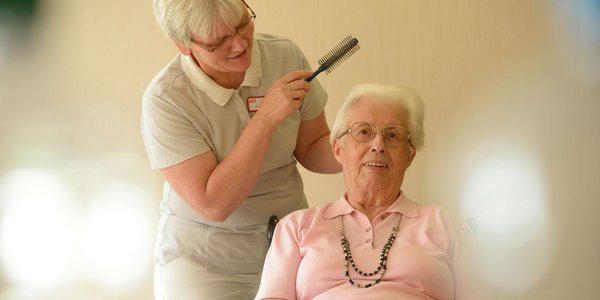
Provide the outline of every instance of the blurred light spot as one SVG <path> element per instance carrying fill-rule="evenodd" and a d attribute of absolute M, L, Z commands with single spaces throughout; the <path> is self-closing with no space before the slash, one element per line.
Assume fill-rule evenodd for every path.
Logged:
<path fill-rule="evenodd" d="M 13 23 L 13 22 L 24 23 L 25 24 L 32 21 L 37 5 L 37 0 L 0 0 L 0 24 Z"/>
<path fill-rule="evenodd" d="M 554 30 L 557 47 L 562 51 L 562 59 L 566 68 L 572 72 L 582 81 L 594 84 L 600 81 L 600 0 L 553 0 L 548 20 Z"/>
<path fill-rule="evenodd" d="M 50 288 L 64 282 L 73 273 L 75 261 L 73 254 L 75 247 L 76 214 L 71 203 L 71 197 L 66 186 L 57 175 L 44 170 L 17 170 L 5 176 L 0 185 L 0 203 L 3 207 L 2 212 L 2 221 L 0 227 L 0 244 L 2 265 L 9 279 L 17 285 L 32 288 Z"/>
<path fill-rule="evenodd" d="M 548 222 L 545 189 L 536 159 L 526 147 L 526 143 L 518 142 L 509 138 L 498 138 L 479 145 L 467 156 L 471 169 L 463 186 L 463 213 L 475 221 L 478 237 L 483 249 L 485 275 L 490 282 L 505 289 L 516 291 L 522 291 L 533 286 L 544 274 L 549 265 L 553 250 L 547 232 Z M 537 245 L 533 252 L 530 244 Z"/>
<path fill-rule="evenodd" d="M 554 8 L 554 12 L 558 18 L 566 18 L 566 22 L 561 25 L 568 26 L 567 24 L 571 24 L 570 30 L 580 30 L 581 35 L 585 40 L 597 43 L 600 43 L 600 0 L 579 0 L 575 1 L 571 0 L 555 0 Z"/>
<path fill-rule="evenodd" d="M 144 191 L 133 185 L 125 183 L 113 183 L 101 188 L 102 192 L 93 197 L 89 215 L 84 226 L 84 263 L 87 271 L 96 281 L 113 289 L 122 289 L 134 287 L 138 282 L 143 279 L 151 262 L 153 235 L 153 224 L 149 223 L 153 219 L 146 204 L 149 197 Z"/>
<path fill-rule="evenodd" d="M 0 290 L 0 300 L 41 300 L 39 299 L 48 300 L 110 300 L 106 297 L 97 292 L 85 287 L 79 287 L 69 286 L 68 288 L 55 290 L 50 293 L 48 292 L 35 291 L 25 288 L 18 288 L 10 287 Z"/>
<path fill-rule="evenodd" d="M 36 295 L 36 293 L 28 289 L 24 288 L 9 288 L 11 287 L 0 290 L 0 300 L 36 300 L 40 297 Z"/>

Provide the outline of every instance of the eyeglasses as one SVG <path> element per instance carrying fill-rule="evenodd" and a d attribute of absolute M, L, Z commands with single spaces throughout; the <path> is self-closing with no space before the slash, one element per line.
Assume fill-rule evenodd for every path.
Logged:
<path fill-rule="evenodd" d="M 339 137 L 340 138 L 349 133 L 358 143 L 366 143 L 374 140 L 378 133 L 378 128 L 373 124 L 362 122 L 352 123 L 349 129 L 343 132 Z M 401 146 L 410 141 L 411 134 L 407 128 L 396 125 L 392 125 L 384 128 L 380 130 L 382 135 L 389 145 L 396 147 Z"/>
<path fill-rule="evenodd" d="M 213 52 L 218 49 L 227 44 L 230 44 L 234 36 L 238 34 L 243 37 L 250 30 L 253 25 L 254 20 L 256 19 L 256 15 L 254 12 L 246 2 L 242 0 L 242 1 L 250 13 L 250 15 L 245 22 L 241 23 L 238 27 L 235 28 L 235 33 L 232 35 L 225 36 L 217 42 L 211 45 L 205 45 L 191 38 L 191 42 L 195 44 L 201 48 L 209 52 Z"/>

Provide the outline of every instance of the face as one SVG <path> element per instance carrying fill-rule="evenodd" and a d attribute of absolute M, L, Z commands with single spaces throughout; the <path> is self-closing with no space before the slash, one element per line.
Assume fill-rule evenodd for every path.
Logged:
<path fill-rule="evenodd" d="M 333 150 L 337 160 L 343 167 L 344 178 L 346 186 L 349 190 L 354 189 L 361 193 L 378 193 L 384 196 L 392 197 L 397 195 L 402 184 L 405 172 L 414 158 L 416 151 L 408 142 L 398 146 L 390 146 L 379 130 L 374 139 L 363 143 L 357 142 L 351 135 L 347 134 L 333 142 Z M 346 128 L 357 122 L 365 122 L 373 124 L 379 129 L 394 125 L 398 125 L 408 128 L 407 112 L 396 104 L 378 101 L 367 97 L 354 104 L 348 112 Z"/>
<path fill-rule="evenodd" d="M 246 71 L 249 67 L 251 63 L 251 59 L 254 28 L 254 23 L 247 14 L 237 27 L 235 31 L 223 29 L 221 36 L 211 40 L 208 40 L 196 35 L 192 35 L 192 41 L 188 48 L 181 44 L 177 44 L 180 51 L 185 55 L 192 55 L 199 66 L 205 73 L 218 82 L 220 78 L 227 78 L 230 73 L 241 73 Z M 212 53 L 205 48 L 215 48 Z"/>

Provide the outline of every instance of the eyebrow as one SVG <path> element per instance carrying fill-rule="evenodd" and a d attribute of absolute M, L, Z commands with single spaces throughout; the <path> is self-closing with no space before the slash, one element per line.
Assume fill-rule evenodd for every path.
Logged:
<path fill-rule="evenodd" d="M 250 22 L 250 14 L 246 11 L 242 17 L 241 21 L 234 27 L 233 28 L 234 32 L 230 34 L 222 35 L 215 37 L 217 38 L 215 42 L 207 43 L 206 46 L 215 46 L 221 43 L 225 38 L 230 37 L 236 34 L 238 28 Z M 226 24 L 226 21 L 221 23 Z"/>

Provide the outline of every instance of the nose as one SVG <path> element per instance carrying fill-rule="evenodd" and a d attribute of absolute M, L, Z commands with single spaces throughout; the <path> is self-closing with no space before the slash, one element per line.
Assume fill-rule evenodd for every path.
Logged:
<path fill-rule="evenodd" d="M 235 34 L 231 36 L 231 41 L 230 48 L 233 50 L 241 49 L 245 49 L 247 46 L 247 42 L 243 35 L 242 35 L 237 32 L 235 32 Z"/>
<path fill-rule="evenodd" d="M 383 134 L 377 134 L 373 140 L 371 142 L 371 146 L 370 144 L 371 150 L 371 152 L 382 153 L 384 153 L 386 150 L 386 142 L 384 137 Z"/>

